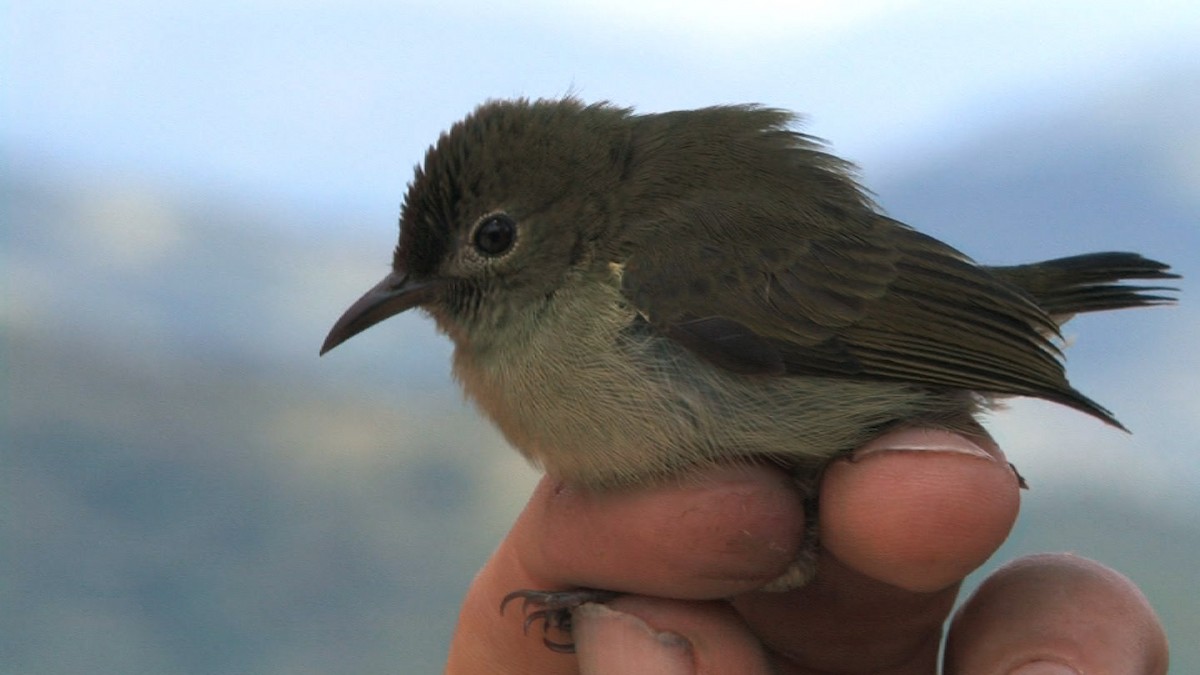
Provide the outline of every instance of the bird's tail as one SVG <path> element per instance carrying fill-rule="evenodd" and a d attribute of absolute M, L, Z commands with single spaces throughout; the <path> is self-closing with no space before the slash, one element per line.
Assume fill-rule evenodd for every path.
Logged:
<path fill-rule="evenodd" d="M 1179 289 L 1169 286 L 1122 283 L 1131 280 L 1163 280 L 1180 278 L 1165 264 L 1130 252 L 1101 252 L 1061 258 L 1030 264 L 988 268 L 993 275 L 1025 293 L 1060 326 L 1076 314 L 1081 313 L 1168 304 L 1176 302 L 1173 294 Z M 1121 429 L 1126 429 L 1106 409 L 1069 387 L 1066 395 L 1043 396 L 1092 414 Z M 1048 334 L 1047 338 L 1062 337 Z"/>
<path fill-rule="evenodd" d="M 995 276 L 1025 292 L 1060 325 L 1078 313 L 1175 303 L 1175 298 L 1169 294 L 1178 291 L 1176 287 L 1120 283 L 1129 280 L 1163 280 L 1180 278 L 1165 264 L 1130 252 L 1101 252 L 1061 258 L 1030 264 L 988 268 Z"/>

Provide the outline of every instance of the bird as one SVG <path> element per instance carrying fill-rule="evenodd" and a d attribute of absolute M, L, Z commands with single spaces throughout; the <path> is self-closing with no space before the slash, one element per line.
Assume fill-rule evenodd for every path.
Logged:
<path fill-rule="evenodd" d="M 521 454 L 559 480 L 598 490 L 653 483 L 715 463 L 769 460 L 787 467 L 802 485 L 813 486 L 824 466 L 890 429 L 909 424 L 966 430 L 1001 398 L 1026 395 L 1066 405 L 1123 430 L 1113 413 L 1072 386 L 1065 375 L 1060 326 L 1075 314 L 1172 303 L 1171 287 L 1124 283 L 1178 278 L 1166 264 L 1129 252 L 1098 252 L 1016 266 L 987 266 L 887 215 L 858 181 L 855 166 L 831 153 L 823 141 L 799 131 L 799 117 L 785 110 L 753 105 L 730 105 L 657 113 L 570 98 L 489 100 L 441 135 L 417 167 L 404 198 L 391 272 L 338 318 L 321 347 L 321 355 L 388 317 L 419 307 L 454 344 L 452 372 L 467 394 Z M 793 576 L 793 587 L 812 575 L 807 569 Z"/>

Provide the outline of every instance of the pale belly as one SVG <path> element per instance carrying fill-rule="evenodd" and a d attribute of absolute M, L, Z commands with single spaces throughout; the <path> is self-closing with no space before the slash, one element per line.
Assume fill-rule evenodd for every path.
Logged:
<path fill-rule="evenodd" d="M 482 358 L 460 347 L 455 354 L 455 373 L 467 392 L 521 453 L 556 477 L 589 485 L 618 485 L 659 479 L 699 464 L 747 456 L 769 455 L 800 467 L 819 467 L 825 460 L 856 447 L 897 421 L 970 410 L 967 398 L 904 383 L 855 381 L 848 379 L 734 374 L 717 368 L 677 344 L 649 332 L 621 331 L 634 317 L 618 303 L 612 303 L 606 312 L 559 316 L 560 326 L 550 323 L 504 353 L 493 351 Z M 553 339 L 554 335 L 570 335 L 571 339 Z"/>

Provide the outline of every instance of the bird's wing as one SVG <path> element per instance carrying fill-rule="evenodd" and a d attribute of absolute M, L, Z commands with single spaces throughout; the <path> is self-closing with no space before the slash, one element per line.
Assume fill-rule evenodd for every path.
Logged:
<path fill-rule="evenodd" d="M 640 243 L 624 263 L 622 292 L 654 328 L 716 365 L 740 373 L 851 377 L 895 380 L 991 393 L 1029 395 L 1065 403 L 1115 424 L 1109 412 L 1072 388 L 1067 382 L 1059 352 L 1051 340 L 1058 327 L 1025 293 L 999 280 L 953 248 L 879 214 L 860 214 L 839 227 L 814 228 L 770 222 L 766 214 L 739 212 L 736 228 L 713 211 L 698 207 L 670 227 L 653 227 L 653 240 Z"/>

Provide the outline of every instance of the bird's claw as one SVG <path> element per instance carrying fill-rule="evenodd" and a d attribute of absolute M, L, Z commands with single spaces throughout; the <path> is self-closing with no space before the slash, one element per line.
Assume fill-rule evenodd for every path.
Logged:
<path fill-rule="evenodd" d="M 550 650 L 561 653 L 574 653 L 574 643 L 553 641 L 546 637 L 552 629 L 569 635 L 572 628 L 572 610 L 582 604 L 607 602 L 619 595 L 615 592 L 592 589 L 575 589 L 568 591 L 550 591 L 520 590 L 512 592 L 505 596 L 500 605 L 501 615 L 509 603 L 520 598 L 522 602 L 522 610 L 526 615 L 523 622 L 523 630 L 526 635 L 534 624 L 540 621 L 543 626 L 543 643 Z"/>

